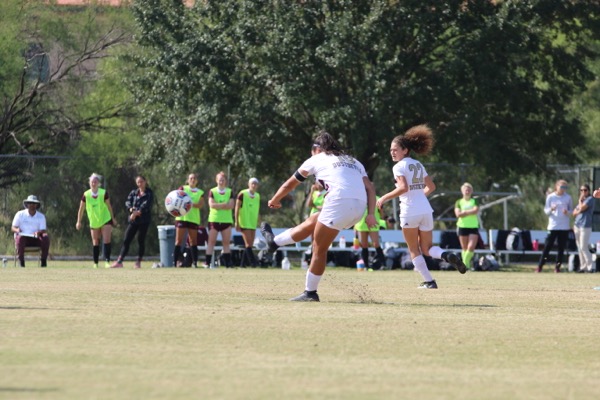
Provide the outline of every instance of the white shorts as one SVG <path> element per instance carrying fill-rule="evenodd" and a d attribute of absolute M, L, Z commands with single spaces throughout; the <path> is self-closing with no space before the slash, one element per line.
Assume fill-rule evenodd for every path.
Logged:
<path fill-rule="evenodd" d="M 431 212 L 427 214 L 423 214 L 411 216 L 400 216 L 400 228 L 417 228 L 421 231 L 430 231 L 434 229 L 433 216 Z"/>
<path fill-rule="evenodd" d="M 338 230 L 348 229 L 361 220 L 367 207 L 367 202 L 357 199 L 333 199 L 326 198 L 321 211 L 318 217 L 318 221 L 330 228 Z"/>

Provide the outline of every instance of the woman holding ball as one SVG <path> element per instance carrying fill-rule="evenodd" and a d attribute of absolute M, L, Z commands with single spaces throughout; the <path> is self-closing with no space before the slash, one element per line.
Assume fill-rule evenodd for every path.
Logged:
<path fill-rule="evenodd" d="M 204 203 L 203 197 L 204 191 L 197 187 L 198 179 L 196 173 L 189 173 L 186 184 L 178 188 L 184 191 L 192 200 L 192 207 L 187 214 L 176 218 L 176 233 L 174 255 L 174 266 L 178 267 L 182 265 L 178 258 L 181 256 L 181 247 L 185 238 L 186 232 L 189 238 L 189 244 L 191 249 L 192 267 L 197 268 L 197 248 L 198 230 L 201 221 L 200 210 Z"/>

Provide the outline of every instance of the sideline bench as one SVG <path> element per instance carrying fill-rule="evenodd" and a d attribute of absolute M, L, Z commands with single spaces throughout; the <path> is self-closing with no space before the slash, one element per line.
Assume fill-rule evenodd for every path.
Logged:
<path fill-rule="evenodd" d="M 543 230 L 529 230 L 532 241 L 537 240 L 540 246 L 538 250 L 509 250 L 502 248 L 498 249 L 498 233 L 503 230 L 489 229 L 488 231 L 480 230 L 480 232 L 485 248 L 475 250 L 476 255 L 495 255 L 498 261 L 504 264 L 509 264 L 512 257 L 526 258 L 528 262 L 536 262 L 543 253 L 543 246 L 549 231 Z M 339 232 L 328 251 L 336 252 L 343 251 L 348 252 L 355 251 L 352 246 L 355 233 L 351 228 Z M 393 246 L 406 247 L 406 242 L 403 235 L 402 230 L 379 230 L 380 245 L 385 248 L 387 243 L 393 244 Z M 311 250 L 311 242 L 310 237 L 305 240 L 292 246 L 283 246 L 278 249 L 284 258 L 289 252 L 302 253 Z M 449 236 L 456 236 L 455 231 L 433 230 L 433 244 L 442 245 L 444 232 Z M 240 233 L 235 232 L 232 236 L 231 248 L 235 250 L 241 247 L 239 243 L 243 243 Z M 590 243 L 600 242 L 600 232 L 592 232 Z M 289 228 L 273 228 L 273 232 L 276 236 Z M 460 252 L 460 247 L 455 246 L 451 247 L 445 246 L 449 251 Z M 567 249 L 565 251 L 565 256 L 572 254 L 577 254 L 577 251 Z M 339 241 L 343 236 L 347 247 L 340 247 Z M 262 235 L 257 228 L 256 238 L 265 241 Z M 198 246 L 199 251 L 205 250 L 207 246 Z M 220 250 L 223 246 L 217 245 L 214 250 Z M 553 250 L 549 253 L 555 256 L 557 251 Z M 369 249 L 374 252 L 374 247 Z"/>

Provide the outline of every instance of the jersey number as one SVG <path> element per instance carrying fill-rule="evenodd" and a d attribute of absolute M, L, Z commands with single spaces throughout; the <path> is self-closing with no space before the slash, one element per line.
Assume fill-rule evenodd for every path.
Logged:
<path fill-rule="evenodd" d="M 415 163 L 417 164 L 410 164 L 409 167 L 409 172 L 410 170 L 413 174 L 412 179 L 412 184 L 422 184 L 424 181 L 423 174 L 424 176 L 424 170 L 423 166 L 419 163 Z"/>

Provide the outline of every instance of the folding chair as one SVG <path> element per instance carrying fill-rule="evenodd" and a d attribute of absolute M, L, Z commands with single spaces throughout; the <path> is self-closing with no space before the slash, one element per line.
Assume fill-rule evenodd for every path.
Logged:
<path fill-rule="evenodd" d="M 26 261 L 27 259 L 27 253 L 32 254 L 37 253 L 38 267 L 42 266 L 41 265 L 41 247 L 39 246 L 26 246 L 24 249 L 24 256 Z M 15 244 L 14 261 L 14 267 L 17 267 L 18 257 L 18 250 L 16 245 Z"/>

